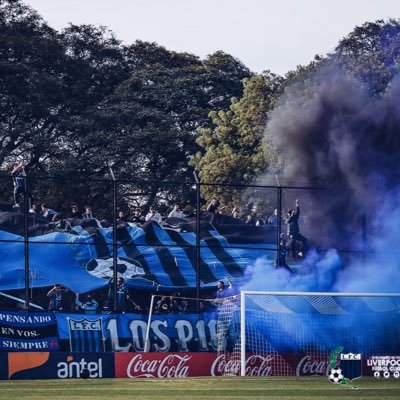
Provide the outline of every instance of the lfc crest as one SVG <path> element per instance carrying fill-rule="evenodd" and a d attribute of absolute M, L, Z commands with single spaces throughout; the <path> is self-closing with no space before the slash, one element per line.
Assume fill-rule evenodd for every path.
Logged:
<path fill-rule="evenodd" d="M 345 354 L 341 353 L 340 356 L 340 367 L 342 371 L 344 377 L 350 381 L 360 378 L 362 375 L 362 357 L 361 353 L 356 354 L 350 353 Z"/>
<path fill-rule="evenodd" d="M 96 319 L 92 319 L 84 318 L 79 320 L 75 320 L 69 317 L 68 321 L 70 334 L 70 351 L 89 352 L 93 351 L 98 352 L 104 351 L 104 343 L 102 326 L 102 322 L 101 318 Z"/>

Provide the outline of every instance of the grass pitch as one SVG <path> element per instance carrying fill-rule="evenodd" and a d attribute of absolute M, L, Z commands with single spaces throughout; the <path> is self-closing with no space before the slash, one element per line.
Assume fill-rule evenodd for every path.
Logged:
<path fill-rule="evenodd" d="M 290 399 L 303 400 L 316 399 L 320 400 L 353 398 L 359 400 L 370 399 L 379 400 L 400 399 L 400 379 L 386 379 L 362 378 L 352 382 L 358 389 L 353 389 L 344 385 L 330 383 L 326 377 L 213 377 L 203 378 L 164 379 L 89 379 L 10 381 L 0 381 L 0 400 L 7 399 L 41 400 L 45 399 L 70 400 L 100 400 L 104 399 L 111 400 L 133 399 L 142 400 L 152 399 L 157 400 L 209 399 L 213 400 L 252 399 L 285 400 Z"/>

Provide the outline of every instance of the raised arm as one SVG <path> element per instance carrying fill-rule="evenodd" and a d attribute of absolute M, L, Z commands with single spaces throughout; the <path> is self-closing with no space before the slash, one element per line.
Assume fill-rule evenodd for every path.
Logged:
<path fill-rule="evenodd" d="M 82 308 L 82 302 L 79 301 L 79 293 L 76 293 L 76 297 L 75 302 L 76 305 Z"/>
<path fill-rule="evenodd" d="M 15 165 L 12 170 L 12 174 L 16 173 L 23 170 L 23 164 L 21 163 L 16 165 Z"/>
<path fill-rule="evenodd" d="M 230 277 L 225 277 L 226 280 L 228 284 L 228 289 L 230 289 L 234 286 L 233 285 L 230 279 L 228 278 Z"/>

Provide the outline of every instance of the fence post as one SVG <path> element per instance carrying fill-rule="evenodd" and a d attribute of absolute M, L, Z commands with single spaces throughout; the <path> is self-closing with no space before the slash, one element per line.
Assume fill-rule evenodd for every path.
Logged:
<path fill-rule="evenodd" d="M 112 178 L 113 182 L 113 244 L 112 242 L 113 251 L 113 308 L 116 313 L 118 307 L 117 290 L 117 252 L 118 248 L 117 237 L 117 222 L 116 218 L 117 214 L 117 181 L 113 170 L 110 165 L 110 174 Z"/>
<path fill-rule="evenodd" d="M 277 232 L 276 259 L 276 266 L 279 266 L 279 251 L 280 243 L 282 216 L 282 190 L 278 180 L 277 195 Z"/>
<path fill-rule="evenodd" d="M 29 264 L 29 240 L 28 231 L 29 227 L 28 220 L 28 213 L 27 182 L 27 178 L 25 173 L 23 174 L 24 188 L 24 200 L 23 198 L 24 216 L 24 265 L 25 301 L 24 306 L 25 310 L 29 311 L 29 304 L 30 306 L 29 297 L 29 281 L 30 277 Z"/>
<path fill-rule="evenodd" d="M 195 171 L 193 172 L 196 185 L 196 298 L 199 299 L 200 297 L 200 266 L 201 262 L 200 245 L 200 182 L 197 175 Z M 199 312 L 199 301 L 197 301 L 197 312 Z"/>

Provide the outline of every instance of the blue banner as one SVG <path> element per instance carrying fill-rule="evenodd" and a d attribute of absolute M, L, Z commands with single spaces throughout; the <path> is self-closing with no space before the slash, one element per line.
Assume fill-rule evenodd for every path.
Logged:
<path fill-rule="evenodd" d="M 92 227 L 88 231 L 77 225 L 68 232 L 55 232 L 29 237 L 29 286 L 33 288 L 51 286 L 58 282 L 78 293 L 89 292 L 106 286 L 108 280 L 113 274 L 113 232 L 111 228 Z M 119 226 L 117 234 L 118 246 L 117 269 L 118 275 L 124 278 L 127 286 L 155 289 L 162 288 L 196 288 L 196 235 L 192 232 L 179 232 L 173 229 L 163 228 L 153 222 L 144 227 L 130 226 Z M 207 239 L 201 240 L 201 286 L 214 286 L 221 277 L 229 276 L 238 285 L 244 281 L 246 267 L 266 252 L 257 251 L 257 245 L 252 249 L 239 250 L 227 242 L 225 238 L 216 232 L 209 230 Z M 0 225 L 0 290 L 8 290 L 23 289 L 25 285 L 24 252 L 25 245 L 23 236 L 2 230 Z"/>
<path fill-rule="evenodd" d="M 84 352 L 93 351 L 144 351 L 145 341 L 148 316 L 137 314 L 86 315 L 82 314 L 57 314 L 57 319 L 60 340 L 69 340 L 70 351 L 80 351 Z M 154 315 L 151 322 L 149 340 L 150 338 L 150 351 L 213 351 L 217 350 L 216 318 L 214 313 L 206 313 L 201 315 L 195 314 L 178 314 Z"/>
<path fill-rule="evenodd" d="M 57 331 L 57 321 L 54 314 L 48 313 L 5 312 L 0 312 L 0 350 L 5 351 L 50 351 L 57 350 L 59 346 Z"/>

